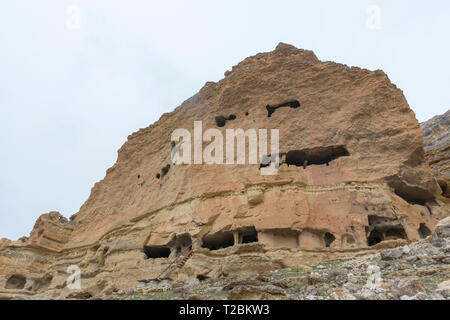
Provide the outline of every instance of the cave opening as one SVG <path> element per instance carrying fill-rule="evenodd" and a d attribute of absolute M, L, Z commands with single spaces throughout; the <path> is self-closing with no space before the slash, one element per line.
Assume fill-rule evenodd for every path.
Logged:
<path fill-rule="evenodd" d="M 239 231 L 239 235 L 240 243 L 245 244 L 245 243 L 249 243 L 258 242 L 258 235 L 256 230 L 255 227 L 248 227 L 250 228 L 245 228 Z"/>
<path fill-rule="evenodd" d="M 273 106 L 267 105 L 266 108 L 268 113 L 268 117 L 271 117 L 274 112 L 279 108 L 284 107 L 289 107 L 295 109 L 299 107 L 300 107 L 300 102 L 297 100 L 293 100 L 291 101 L 286 102 Z"/>
<path fill-rule="evenodd" d="M 204 281 L 210 279 L 210 277 L 207 277 L 209 276 L 199 274 L 199 275 L 196 276 L 196 278 L 200 281 Z"/>
<path fill-rule="evenodd" d="M 167 165 L 161 169 L 161 177 L 163 177 L 168 173 L 170 168 L 170 164 Z"/>
<path fill-rule="evenodd" d="M 370 234 L 367 240 L 367 242 L 369 246 L 373 246 L 383 241 L 384 239 L 382 233 L 375 229 L 374 228 Z"/>
<path fill-rule="evenodd" d="M 15 274 L 8 278 L 7 283 L 6 281 L 5 288 L 8 289 L 15 289 L 19 290 L 24 288 L 26 283 L 26 277 L 21 275 Z"/>
<path fill-rule="evenodd" d="M 324 236 L 325 245 L 326 247 L 330 247 L 333 242 L 334 242 L 336 238 L 335 237 L 332 233 L 328 232 L 326 232 Z"/>
<path fill-rule="evenodd" d="M 185 233 L 180 235 L 176 235 L 172 241 L 168 244 L 168 246 L 173 247 L 177 254 L 178 255 L 185 255 L 189 253 L 192 249 L 192 239 L 190 234 L 189 233 Z"/>
<path fill-rule="evenodd" d="M 407 239 L 406 233 L 405 232 L 403 228 L 390 228 L 392 229 L 388 229 L 385 234 L 387 240 L 403 239 Z"/>
<path fill-rule="evenodd" d="M 44 290 L 48 288 L 50 285 L 53 278 L 52 276 L 45 276 L 47 277 L 42 277 L 44 278 L 34 280 L 32 286 L 32 291 Z"/>
<path fill-rule="evenodd" d="M 232 246 L 234 245 L 234 236 L 233 232 L 229 231 L 225 231 L 223 232 L 219 232 L 211 235 L 207 235 L 203 237 L 202 242 L 202 247 L 207 248 L 212 251 L 212 250 L 216 250 Z"/>
<path fill-rule="evenodd" d="M 144 252 L 146 255 L 147 259 L 166 258 L 170 256 L 171 251 L 170 247 L 164 246 L 144 246 Z"/>
<path fill-rule="evenodd" d="M 224 127 L 226 125 L 226 121 L 234 120 L 236 119 L 236 115 L 235 114 L 231 114 L 227 117 L 226 117 L 222 115 L 215 117 L 215 121 L 217 126 L 220 127 Z"/>
<path fill-rule="evenodd" d="M 156 178 L 158 179 L 162 179 L 169 171 L 170 169 L 170 164 L 167 164 L 167 165 L 162 168 L 161 167 L 161 172 L 156 174 Z"/>
<path fill-rule="evenodd" d="M 423 239 L 431 235 L 431 232 L 429 228 L 424 224 L 426 223 L 421 223 L 418 230 L 420 237 Z"/>
<path fill-rule="evenodd" d="M 295 150 L 287 151 L 285 163 L 289 166 L 290 165 L 298 166 L 298 167 L 302 166 L 305 168 L 309 165 L 322 165 L 324 164 L 328 166 L 330 162 L 341 157 L 348 156 L 350 155 L 346 148 L 343 146 L 331 146 L 327 147 L 320 147 L 311 149 Z"/>
<path fill-rule="evenodd" d="M 224 127 L 226 123 L 226 118 L 223 116 L 219 116 L 215 118 L 216 124 L 219 127 Z"/>
<path fill-rule="evenodd" d="M 289 165 L 301 166 L 306 167 L 308 164 L 307 160 L 307 156 L 305 152 L 300 150 L 291 150 L 293 151 L 289 151 L 286 155 L 286 163 L 289 167 Z"/>
<path fill-rule="evenodd" d="M 416 186 L 411 186 L 402 181 L 397 177 L 391 179 L 388 183 L 394 190 L 394 193 L 405 201 L 412 205 L 417 205 L 426 206 L 427 203 L 433 203 L 435 200 L 435 195 L 427 190 L 423 188 Z"/>
<path fill-rule="evenodd" d="M 446 181 L 440 179 L 439 178 L 438 183 L 440 187 L 442 192 L 441 191 L 442 196 L 447 197 L 445 198 L 450 198 L 449 187 Z"/>
<path fill-rule="evenodd" d="M 415 191 L 410 191 L 413 189 L 412 188 L 408 190 L 407 188 L 402 189 L 398 188 L 399 189 L 394 189 L 394 193 L 401 198 L 407 202 L 412 205 L 418 205 L 425 206 L 426 203 L 426 199 L 422 198 L 421 199 L 421 195 L 415 193 Z"/>

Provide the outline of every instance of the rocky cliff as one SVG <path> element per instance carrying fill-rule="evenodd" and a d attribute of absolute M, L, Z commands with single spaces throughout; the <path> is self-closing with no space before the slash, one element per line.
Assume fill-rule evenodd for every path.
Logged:
<path fill-rule="evenodd" d="M 30 295 L 45 292 L 48 296 L 58 298 L 74 295 L 66 285 L 68 266 L 80 267 L 83 292 L 91 297 L 111 287 L 120 288 L 136 287 L 138 280 L 166 277 L 173 282 L 182 282 L 192 278 L 218 278 L 230 275 L 245 275 L 285 268 L 305 268 L 320 261 L 347 258 L 422 239 L 430 235 L 438 221 L 449 214 L 442 191 L 425 159 L 422 130 L 402 93 L 381 70 L 371 71 L 332 62 L 322 62 L 310 51 L 280 43 L 274 51 L 249 57 L 225 73 L 225 77 L 217 83 L 209 82 L 196 94 L 170 113 L 164 115 L 154 124 L 131 135 L 119 151 L 117 161 L 102 180 L 94 186 L 88 200 L 69 221 L 54 211 L 39 218 L 29 238 L 18 242 L 0 241 L 0 288 L 9 294 Z M 279 171 L 272 175 L 262 175 L 261 170 L 275 154 L 259 152 L 259 163 L 246 161 L 238 165 L 236 153 L 232 158 L 234 164 L 179 164 L 172 162 L 172 154 L 184 141 L 171 141 L 171 134 L 177 129 L 185 129 L 194 137 L 194 121 L 202 121 L 203 132 L 212 127 L 225 135 L 227 129 L 258 130 L 279 129 Z M 210 144 L 204 136 L 199 146 L 207 151 Z M 244 140 L 244 146 L 249 150 L 251 140 Z"/>
<path fill-rule="evenodd" d="M 433 118 L 421 124 L 421 127 L 424 132 L 424 145 L 426 153 L 426 159 L 436 176 L 442 191 L 442 193 L 445 197 L 450 198 L 450 110 L 445 113 L 445 114 L 433 117 Z"/>

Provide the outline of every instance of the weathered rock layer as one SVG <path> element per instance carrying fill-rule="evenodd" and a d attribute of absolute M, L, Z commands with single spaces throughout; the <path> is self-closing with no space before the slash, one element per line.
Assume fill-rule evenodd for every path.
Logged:
<path fill-rule="evenodd" d="M 434 117 L 420 125 L 424 132 L 424 145 L 426 153 L 426 159 L 437 178 L 442 191 L 443 196 L 450 198 L 450 110 L 442 115 Z"/>
<path fill-rule="evenodd" d="M 70 222 L 54 212 L 39 218 L 29 240 L 18 243 L 0 242 L 0 287 L 33 293 L 44 289 L 58 297 L 66 293 L 67 266 L 74 265 L 81 267 L 83 282 L 93 296 L 110 284 L 123 288 L 135 286 L 138 279 L 156 277 L 164 273 L 171 262 L 189 256 L 166 273 L 171 279 L 181 280 L 196 276 L 213 277 L 230 274 L 245 274 L 288 267 L 299 268 L 319 261 L 356 255 L 385 246 L 402 244 L 429 236 L 438 219 L 448 216 L 448 208 L 442 200 L 441 190 L 424 158 L 422 131 L 403 94 L 382 71 L 370 71 L 331 62 L 322 62 L 311 52 L 280 43 L 274 51 L 247 58 L 225 74 L 225 78 L 216 83 L 208 82 L 199 92 L 169 114 L 165 114 L 154 124 L 131 135 L 118 153 L 118 159 L 102 181 L 95 185 L 89 198 Z M 225 134 L 227 129 L 279 129 L 280 167 L 276 175 L 260 175 L 260 164 L 172 164 L 171 132 L 182 127 L 193 133 L 194 121 L 202 120 L 203 130 L 214 127 Z"/>

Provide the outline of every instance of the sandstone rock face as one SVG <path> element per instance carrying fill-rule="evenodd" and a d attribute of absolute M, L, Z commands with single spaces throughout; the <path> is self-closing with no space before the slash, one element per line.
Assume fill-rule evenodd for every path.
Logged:
<path fill-rule="evenodd" d="M 65 285 L 68 266 L 75 265 L 81 269 L 83 286 L 82 296 L 95 295 L 107 289 L 136 287 L 138 280 L 165 276 L 175 281 L 185 281 L 193 277 L 215 278 L 232 274 L 244 275 L 287 267 L 302 268 L 311 263 L 352 256 L 425 238 L 432 233 L 438 217 L 448 216 L 448 206 L 443 202 L 439 187 L 425 159 L 421 129 L 403 94 L 382 71 L 370 71 L 331 62 L 322 62 L 310 51 L 280 43 L 274 51 L 249 57 L 225 73 L 225 78 L 216 83 L 208 82 L 199 92 L 169 114 L 165 114 L 154 124 L 131 135 L 118 153 L 118 160 L 101 181 L 95 185 L 88 200 L 68 222 L 57 213 L 44 214 L 36 223 L 29 240 L 20 245 L 0 244 L 0 280 L 6 283 L 12 278 L 20 291 L 23 278 L 35 284 L 31 292 L 46 290 L 58 297 L 69 297 L 74 295 Z M 225 138 L 227 129 L 278 129 L 281 164 L 276 175 L 261 175 L 260 164 L 246 164 L 173 164 L 170 158 L 175 144 L 171 142 L 171 133 L 181 127 L 194 135 L 194 121 L 201 121 L 204 131 L 210 128 L 219 129 Z M 235 291 L 236 295 L 252 295 L 254 291 L 240 288 Z M 267 287 L 267 295 L 278 294 Z M 203 142 L 203 150 L 210 142 Z"/>
<path fill-rule="evenodd" d="M 426 159 L 437 178 L 442 191 L 443 196 L 450 198 L 450 110 L 442 115 L 433 117 L 433 118 L 421 124 L 421 127 L 424 132 L 424 145 L 426 153 Z"/>
<path fill-rule="evenodd" d="M 8 239 L 4 238 L 3 238 L 1 239 L 0 240 L 0 250 L 3 250 L 4 249 L 12 243 L 12 241 Z"/>
<path fill-rule="evenodd" d="M 64 246 L 68 241 L 74 227 L 72 223 L 65 218 L 58 212 L 54 211 L 40 216 L 36 222 L 34 227 L 30 235 L 29 242 L 30 245 L 58 251 L 64 248 Z"/>

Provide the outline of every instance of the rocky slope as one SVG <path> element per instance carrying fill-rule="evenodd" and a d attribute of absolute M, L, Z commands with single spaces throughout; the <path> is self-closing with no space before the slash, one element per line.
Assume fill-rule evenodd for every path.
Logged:
<path fill-rule="evenodd" d="M 139 280 L 161 277 L 169 279 L 170 285 L 181 284 L 192 279 L 221 279 L 233 276 L 240 277 L 283 269 L 305 270 L 323 261 L 340 260 L 378 252 L 387 246 L 404 245 L 428 237 L 439 220 L 449 215 L 449 207 L 431 170 L 425 160 L 422 131 L 403 94 L 382 71 L 371 71 L 330 62 L 322 62 L 310 51 L 302 50 L 280 43 L 274 51 L 247 58 L 225 74 L 225 78 L 216 83 L 208 82 L 198 93 L 154 124 L 131 135 L 119 151 L 117 162 L 93 188 L 89 199 L 69 221 L 55 211 L 40 217 L 29 237 L 15 242 L 0 240 L 0 292 L 6 297 L 18 296 L 63 298 L 96 296 L 112 290 L 134 290 Z M 261 161 L 276 155 L 260 150 L 259 163 L 229 164 L 174 164 L 171 155 L 181 144 L 170 139 L 173 131 L 182 127 L 194 137 L 194 121 L 202 120 L 203 130 L 214 129 L 226 136 L 227 129 L 278 129 L 280 165 L 277 175 L 261 175 Z M 68 269 L 80 268 L 83 289 L 81 293 L 67 288 Z M 199 146 L 208 151 L 209 143 L 204 141 Z M 236 163 L 237 155 L 230 157 Z"/>

